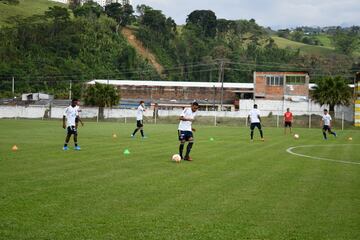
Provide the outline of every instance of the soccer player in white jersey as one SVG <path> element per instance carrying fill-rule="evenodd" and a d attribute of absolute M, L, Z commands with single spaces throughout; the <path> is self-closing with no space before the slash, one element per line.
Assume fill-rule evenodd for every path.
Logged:
<path fill-rule="evenodd" d="M 324 109 L 324 114 L 322 118 L 321 122 L 323 126 L 322 130 L 323 132 L 324 140 L 328 140 L 327 139 L 326 131 L 329 131 L 328 132 L 336 137 L 337 136 L 336 133 L 331 130 L 331 123 L 332 119 L 330 115 L 327 110 L 328 109 Z"/>
<path fill-rule="evenodd" d="M 78 112 L 76 108 L 77 100 L 73 99 L 70 106 L 67 107 L 64 112 L 63 117 L 63 126 L 64 130 L 66 127 L 67 131 L 67 136 L 66 136 L 64 145 L 63 150 L 68 150 L 68 145 L 71 135 L 74 135 L 74 140 L 75 150 L 80 150 L 80 147 L 78 146 L 77 139 L 78 134 L 77 131 L 76 122 L 76 118 L 79 117 Z"/>
<path fill-rule="evenodd" d="M 253 141 L 253 136 L 255 127 L 257 127 L 260 133 L 261 139 L 263 141 L 264 141 L 262 128 L 261 125 L 260 111 L 257 109 L 257 105 L 255 103 L 252 110 L 250 110 L 248 117 L 250 123 L 251 137 L 251 141 Z"/>
<path fill-rule="evenodd" d="M 192 148 L 194 142 L 193 131 L 196 131 L 195 130 L 192 126 L 192 122 L 193 122 L 196 115 L 196 111 L 197 111 L 199 106 L 197 102 L 193 102 L 190 108 L 185 108 L 179 118 L 180 122 L 178 128 L 178 135 L 180 143 L 179 150 L 179 154 L 181 158 L 188 161 L 192 161 L 192 159 L 189 154 Z M 186 140 L 188 143 L 185 156 L 184 158 L 183 156 L 183 151 Z"/>
<path fill-rule="evenodd" d="M 139 132 L 139 129 L 142 136 L 142 138 L 146 138 L 144 134 L 143 127 L 143 115 L 145 111 L 145 106 L 144 101 L 140 101 L 140 103 L 137 109 L 136 114 L 137 126 L 133 133 L 132 132 L 131 137 L 134 137 L 138 130 Z"/>

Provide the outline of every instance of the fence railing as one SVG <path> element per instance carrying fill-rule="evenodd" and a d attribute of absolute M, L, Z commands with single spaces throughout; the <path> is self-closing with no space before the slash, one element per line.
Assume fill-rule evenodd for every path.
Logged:
<path fill-rule="evenodd" d="M 21 118 L 28 119 L 61 119 L 65 108 L 57 106 L 51 108 L 44 106 L 0 106 L 0 118 L 11 118 L 16 119 Z M 245 127 L 249 125 L 247 118 L 248 113 L 251 109 L 242 109 L 239 111 L 230 112 L 222 111 L 198 111 L 195 124 L 199 124 L 219 126 L 243 126 Z M 103 108 L 103 118 L 100 119 L 99 108 L 93 107 L 84 107 L 80 114 L 81 118 L 86 121 L 113 121 L 125 123 L 136 122 L 135 118 L 136 110 L 132 109 Z M 182 111 L 181 109 L 175 110 L 156 110 L 150 109 L 145 112 L 144 122 L 148 124 L 175 124 L 179 122 L 179 117 Z M 304 127 L 311 128 L 320 126 L 322 111 L 304 111 L 298 110 L 293 112 L 294 117 L 293 124 L 294 127 Z M 262 122 L 265 127 L 283 127 L 283 112 L 277 109 L 268 109 L 261 112 Z M 349 128 L 353 126 L 353 113 L 336 111 L 333 117 L 333 126 L 339 129 Z"/>

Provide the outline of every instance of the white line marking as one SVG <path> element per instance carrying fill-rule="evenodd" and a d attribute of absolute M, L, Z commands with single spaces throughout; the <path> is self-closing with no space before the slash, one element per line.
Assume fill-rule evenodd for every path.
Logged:
<path fill-rule="evenodd" d="M 360 144 L 335 144 L 331 145 L 306 145 L 291 147 L 285 151 L 293 155 L 309 158 L 317 160 L 327 161 L 340 163 L 349 164 L 353 164 L 360 165 L 360 162 L 345 161 L 333 159 L 319 157 L 306 155 L 293 152 L 292 150 L 297 148 L 316 147 L 327 147 L 342 146 L 346 145 L 347 146 L 360 145 Z"/>

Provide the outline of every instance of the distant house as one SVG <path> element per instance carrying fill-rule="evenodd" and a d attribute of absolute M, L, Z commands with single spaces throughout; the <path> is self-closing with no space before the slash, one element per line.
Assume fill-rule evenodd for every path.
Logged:
<path fill-rule="evenodd" d="M 309 97 L 309 74 L 306 72 L 253 72 L 254 92 L 254 98 L 266 99 L 271 100 L 279 100 L 302 101 L 307 101 Z"/>

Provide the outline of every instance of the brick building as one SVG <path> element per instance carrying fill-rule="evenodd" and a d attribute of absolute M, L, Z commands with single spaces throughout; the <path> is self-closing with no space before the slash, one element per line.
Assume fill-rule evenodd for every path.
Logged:
<path fill-rule="evenodd" d="M 309 74 L 306 72 L 253 72 L 254 92 L 254 99 L 259 98 L 273 100 L 284 100 L 301 101 L 308 100 L 309 96 Z"/>
<path fill-rule="evenodd" d="M 219 109 L 221 102 L 221 91 L 223 94 L 223 106 L 229 110 L 236 110 L 239 104 L 239 99 L 253 99 L 253 83 L 223 83 L 223 92 L 222 89 L 222 84 L 217 82 L 191 82 L 169 81 L 143 81 L 121 80 L 93 80 L 87 84 L 95 84 L 95 82 L 106 84 L 110 84 L 116 86 L 120 94 L 122 101 L 128 101 L 141 99 L 147 102 L 154 103 L 158 103 L 159 106 L 168 106 L 173 107 L 187 105 L 194 100 L 200 101 L 202 106 L 207 108 L 210 107 Z"/>

